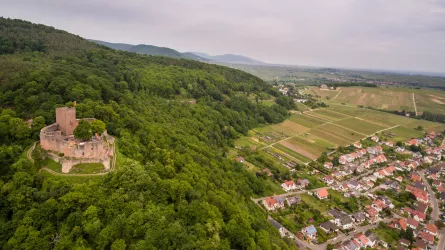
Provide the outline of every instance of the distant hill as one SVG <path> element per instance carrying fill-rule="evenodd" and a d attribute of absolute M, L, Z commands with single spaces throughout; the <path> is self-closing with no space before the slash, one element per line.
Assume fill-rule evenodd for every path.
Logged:
<path fill-rule="evenodd" d="M 210 60 L 191 53 L 182 53 L 170 48 L 154 46 L 152 45 L 147 45 L 143 44 L 135 45 L 120 43 L 111 43 L 103 41 L 89 39 L 91 41 L 101 45 L 115 49 L 120 50 L 141 54 L 157 56 L 164 56 L 174 58 L 178 58 L 189 59 L 204 62 L 209 62 Z"/>
<path fill-rule="evenodd" d="M 197 52 L 189 52 L 203 58 L 205 58 L 214 61 L 225 63 L 241 64 L 260 65 L 265 65 L 266 63 L 257 60 L 244 56 L 240 55 L 228 54 L 212 56 L 205 53 Z"/>
<path fill-rule="evenodd" d="M 120 50 L 142 54 L 157 56 L 164 56 L 174 58 L 178 58 L 189 59 L 198 61 L 202 62 L 219 63 L 239 64 L 260 65 L 266 65 L 266 63 L 244 56 L 240 55 L 228 54 L 212 56 L 205 53 L 197 52 L 186 52 L 182 53 L 176 50 L 170 48 L 164 47 L 160 47 L 152 45 L 147 45 L 143 44 L 135 45 L 120 43 L 111 43 L 103 41 L 90 39 L 89 41 L 115 49 Z"/>

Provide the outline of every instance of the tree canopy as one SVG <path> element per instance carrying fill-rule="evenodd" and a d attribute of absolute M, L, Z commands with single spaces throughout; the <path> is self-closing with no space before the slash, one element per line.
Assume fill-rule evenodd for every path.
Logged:
<path fill-rule="evenodd" d="M 88 121 L 81 119 L 79 122 L 77 127 L 75 128 L 73 133 L 75 138 L 77 138 L 83 140 L 90 140 L 93 134 L 92 130 L 92 126 Z"/>

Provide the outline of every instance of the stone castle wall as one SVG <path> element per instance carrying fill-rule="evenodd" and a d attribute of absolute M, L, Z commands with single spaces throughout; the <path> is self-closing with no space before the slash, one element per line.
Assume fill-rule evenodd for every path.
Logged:
<path fill-rule="evenodd" d="M 56 109 L 56 124 L 58 124 L 58 128 L 62 133 L 63 135 L 68 136 L 72 135 L 74 130 L 77 126 L 78 124 L 78 120 L 76 120 L 76 109 L 73 107 L 62 107 Z"/>
<path fill-rule="evenodd" d="M 104 141 L 100 138 L 95 138 L 89 141 L 84 142 L 80 142 L 66 137 L 61 135 L 61 131 L 45 132 L 46 128 L 52 128 L 58 124 L 52 124 L 41 131 L 40 136 L 40 144 L 43 149 L 51 151 L 58 153 L 63 153 L 65 157 L 86 158 L 102 158 L 108 154 L 108 147 Z"/>

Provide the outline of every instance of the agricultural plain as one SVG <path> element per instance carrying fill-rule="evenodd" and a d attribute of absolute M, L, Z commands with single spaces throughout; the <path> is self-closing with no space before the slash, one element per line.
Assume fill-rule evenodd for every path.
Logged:
<path fill-rule="evenodd" d="M 400 111 L 403 110 L 413 112 L 417 111 L 419 115 L 425 111 L 437 113 L 445 113 L 445 92 L 443 91 L 431 89 L 423 89 L 395 87 L 378 87 L 374 88 L 360 87 L 340 87 L 335 90 L 323 90 L 317 87 L 311 87 L 307 93 L 317 96 L 322 100 L 329 103 L 342 103 L 356 105 L 354 106 L 360 105 L 366 107 L 372 107 L 376 109 Z"/>
<path fill-rule="evenodd" d="M 445 131 L 445 125 L 406 117 L 345 104 L 331 103 L 329 108 L 306 111 L 302 113 L 294 114 L 284 122 L 280 124 L 262 127 L 255 129 L 251 132 L 252 136 L 238 140 L 240 145 L 246 146 L 250 140 L 254 145 L 261 149 L 269 149 L 280 154 L 289 159 L 299 163 L 307 163 L 318 158 L 321 154 L 331 152 L 339 146 L 346 146 L 366 138 L 372 135 L 377 134 L 388 140 L 397 141 L 404 141 L 413 138 L 421 137 L 425 131 Z"/>

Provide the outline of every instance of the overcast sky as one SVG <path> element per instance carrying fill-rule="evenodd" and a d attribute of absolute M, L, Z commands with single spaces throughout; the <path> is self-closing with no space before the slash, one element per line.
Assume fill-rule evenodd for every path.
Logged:
<path fill-rule="evenodd" d="M 116 42 L 135 44 L 149 44 L 173 48 L 180 51 L 192 51 L 203 52 L 214 55 L 226 53 L 241 54 L 266 62 L 284 64 L 318 66 L 445 72 L 445 0 L 269 0 L 80 0 L 0 0 L 0 16 L 23 19 L 56 27 L 87 38 Z"/>

